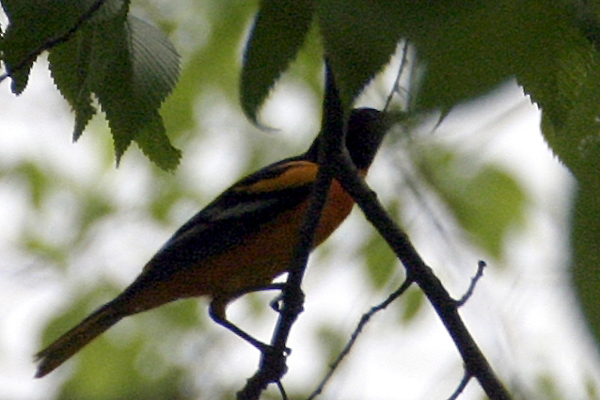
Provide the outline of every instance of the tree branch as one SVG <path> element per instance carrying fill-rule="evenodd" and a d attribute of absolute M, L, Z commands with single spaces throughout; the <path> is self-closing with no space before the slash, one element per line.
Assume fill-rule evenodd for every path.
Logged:
<path fill-rule="evenodd" d="M 257 399 L 270 383 L 276 382 L 282 390 L 280 380 L 287 370 L 286 361 L 287 350 L 286 345 L 291 328 L 302 309 L 304 299 L 301 286 L 309 255 L 314 239 L 314 235 L 333 179 L 335 156 L 344 146 L 344 138 L 345 132 L 343 110 L 337 89 L 330 70 L 327 66 L 326 89 L 323 111 L 323 122 L 320 134 L 321 139 L 319 145 L 319 169 L 312 192 L 309 206 L 306 211 L 299 235 L 299 240 L 291 264 L 286 284 L 283 290 L 283 302 L 278 323 L 271 342 L 272 348 L 262 354 L 259 370 L 247 382 L 244 388 L 236 395 L 239 400 L 252 400 Z"/>
<path fill-rule="evenodd" d="M 477 379 L 488 397 L 492 400 L 508 400 L 512 398 L 496 376 L 459 315 L 457 303 L 449 294 L 430 268 L 424 263 L 407 236 L 392 220 L 378 200 L 376 195 L 357 174 L 348 154 L 344 152 L 335 164 L 337 168 L 335 177 L 352 197 L 360 207 L 369 221 L 385 239 L 397 255 L 407 270 L 407 278 L 418 284 L 438 314 L 453 340 L 465 364 L 467 373 Z"/>

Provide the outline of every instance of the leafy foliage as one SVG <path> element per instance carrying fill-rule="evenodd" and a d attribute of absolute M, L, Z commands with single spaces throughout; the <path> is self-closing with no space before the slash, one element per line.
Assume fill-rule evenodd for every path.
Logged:
<path fill-rule="evenodd" d="M 425 181 L 435 188 L 435 193 L 442 197 L 443 203 L 447 205 L 463 229 L 470 234 L 471 240 L 490 255 L 497 259 L 502 257 L 504 245 L 504 239 L 510 230 L 522 226 L 526 202 L 526 196 L 523 189 L 513 178 L 499 167 L 489 164 L 474 168 L 465 164 L 466 157 L 439 146 L 432 145 L 423 150 L 422 159 L 418 160 Z M 474 169 L 475 173 L 466 173 Z"/>
<path fill-rule="evenodd" d="M 2 41 L 2 54 L 3 60 L 13 80 L 12 87 L 13 93 L 20 94 L 26 87 L 30 70 L 37 55 L 36 50 L 40 48 L 45 48 L 47 42 L 66 34 L 76 24 L 79 17 L 86 12 L 86 7 L 90 7 L 91 1 L 82 1 L 68 5 L 64 2 L 58 1 L 2 1 L 2 6 L 10 22 Z"/>
<path fill-rule="evenodd" d="M 300 49 L 311 26 L 314 8 L 313 0 L 288 0 L 284 1 L 266 0 L 262 2 L 249 38 L 244 59 L 244 67 L 241 78 L 241 103 L 249 118 L 256 122 L 256 111 L 267 96 L 272 86 Z"/>
<path fill-rule="evenodd" d="M 389 61 L 402 35 L 400 22 L 403 18 L 400 3 L 378 0 L 370 2 L 326 0 L 319 2 L 318 16 L 319 26 L 323 37 L 325 53 L 335 74 L 343 105 L 346 109 L 351 108 L 354 100 L 366 85 Z"/>
<path fill-rule="evenodd" d="M 362 250 L 366 256 L 366 263 L 368 275 L 373 286 L 378 289 L 382 289 L 389 281 L 397 266 L 397 259 L 395 255 L 386 243 L 380 239 L 374 232 L 367 241 L 366 241 Z"/>
<path fill-rule="evenodd" d="M 5 64 L 13 80 L 13 91 L 18 94 L 25 89 L 31 65 L 39 52 L 51 44 L 49 59 L 53 78 L 58 88 L 75 112 L 75 127 L 73 136 L 76 141 L 96 111 L 92 103 L 92 93 L 96 96 L 109 122 L 113 135 L 117 163 L 132 141 L 136 141 L 144 153 L 161 168 L 171 170 L 177 166 L 181 153 L 169 143 L 158 109 L 175 85 L 179 71 L 178 55 L 172 45 L 160 30 L 135 17 L 128 16 L 129 3 L 113 0 L 101 2 L 81 1 L 68 5 L 57 1 L 37 2 L 13 2 L 9 1 L 2 2 L 10 22 L 2 44 Z M 101 4 L 97 12 L 91 15 L 85 13 Z M 80 20 L 87 14 L 87 20 Z"/>

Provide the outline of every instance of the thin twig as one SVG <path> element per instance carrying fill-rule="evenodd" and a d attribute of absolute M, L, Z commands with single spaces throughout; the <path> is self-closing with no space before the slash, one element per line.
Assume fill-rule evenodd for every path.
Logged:
<path fill-rule="evenodd" d="M 388 96 L 384 107 L 382 112 L 386 112 L 389 105 L 395 93 L 399 92 L 398 91 L 399 82 L 404 71 L 406 64 L 407 60 L 408 42 L 409 41 L 405 40 L 403 45 L 402 56 L 398 72 L 394 81 L 393 87 Z"/>
<path fill-rule="evenodd" d="M 287 400 L 289 399 L 286 392 L 284 387 L 280 380 L 279 379 L 276 383 L 277 386 L 280 392 L 282 399 L 283 400 Z"/>
<path fill-rule="evenodd" d="M 478 281 L 480 280 L 483 275 L 484 269 L 487 265 L 482 259 L 478 263 L 478 267 L 477 271 L 475 275 L 472 279 L 469 287 L 465 293 L 460 299 L 456 301 L 456 306 L 459 307 L 463 306 L 473 294 Z"/>
<path fill-rule="evenodd" d="M 465 372 L 461 381 L 456 389 L 453 393 L 448 399 L 449 400 L 456 400 L 464 390 L 472 377 L 465 369 Z"/>
<path fill-rule="evenodd" d="M 409 288 L 413 281 L 407 278 L 399 288 L 395 291 L 383 302 L 373 307 L 367 312 L 361 318 L 344 349 L 340 353 L 336 359 L 331 365 L 327 373 L 313 392 L 306 400 L 313 400 L 320 394 L 330 379 L 337 368 L 343 360 L 349 353 L 365 325 L 367 324 L 372 316 L 378 312 L 384 309 L 396 299 L 399 297 Z"/>
<path fill-rule="evenodd" d="M 0 76 L 0 83 L 5 79 L 11 76 L 15 71 L 19 71 L 27 65 L 33 62 L 41 53 L 69 40 L 79 29 L 85 22 L 91 19 L 94 15 L 102 6 L 106 0 L 96 0 L 85 13 L 81 15 L 73 26 L 63 34 L 57 37 L 48 39 L 37 48 L 29 53 L 17 64 L 11 67 L 7 66 L 7 72 L 1 75 Z"/>

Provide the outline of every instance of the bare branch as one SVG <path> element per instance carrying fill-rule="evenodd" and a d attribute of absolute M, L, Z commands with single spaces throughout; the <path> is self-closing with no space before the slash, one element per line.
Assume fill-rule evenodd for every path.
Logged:
<path fill-rule="evenodd" d="M 366 313 L 362 316 L 349 341 L 333 363 L 331 365 L 329 370 L 318 386 L 306 400 L 312 400 L 318 396 L 322 391 L 343 359 L 348 355 L 361 332 L 364 327 L 369 321 L 372 316 L 378 312 L 384 309 L 396 299 L 402 295 L 411 285 L 413 281 L 406 279 L 403 284 L 384 301 L 381 303 L 373 307 Z"/>
<path fill-rule="evenodd" d="M 409 41 L 405 40 L 403 45 L 402 56 L 400 64 L 397 75 L 394 82 L 393 87 L 388 96 L 382 112 L 385 112 L 389 106 L 394 95 L 394 94 L 398 92 L 399 82 L 404 71 L 406 65 L 407 59 L 408 46 L 408 42 Z"/>
<path fill-rule="evenodd" d="M 465 371 L 465 373 L 459 385 L 453 393 L 448 399 L 449 400 L 456 400 L 464 390 L 472 377 L 468 372 L 469 371 Z"/>
<path fill-rule="evenodd" d="M 288 397 L 286 392 L 280 380 L 276 382 L 278 388 L 282 397 L 282 400 L 288 400 Z"/>
<path fill-rule="evenodd" d="M 475 275 L 472 279 L 469 287 L 464 295 L 460 299 L 456 301 L 456 306 L 459 307 L 463 306 L 473 294 L 478 281 L 482 278 L 484 269 L 488 265 L 481 259 L 478 263 L 478 267 L 477 271 Z"/>

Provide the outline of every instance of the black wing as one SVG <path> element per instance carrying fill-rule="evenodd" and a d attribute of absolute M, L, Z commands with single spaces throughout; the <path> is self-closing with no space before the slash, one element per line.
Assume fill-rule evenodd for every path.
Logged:
<path fill-rule="evenodd" d="M 158 280 L 167 279 L 173 272 L 199 265 L 201 260 L 217 255 L 242 244 L 247 238 L 260 229 L 263 224 L 268 222 L 284 211 L 292 209 L 307 199 L 311 192 L 313 179 L 309 179 L 296 185 L 285 185 L 275 190 L 257 190 L 259 183 L 271 180 L 275 181 L 293 168 L 305 168 L 310 176 L 316 175 L 316 164 L 294 159 L 289 159 L 269 166 L 243 179 L 231 187 L 180 227 L 151 260 L 146 267 L 153 270 L 153 278 Z"/>

